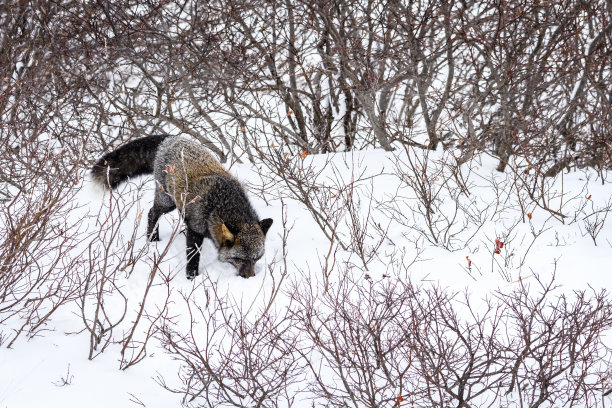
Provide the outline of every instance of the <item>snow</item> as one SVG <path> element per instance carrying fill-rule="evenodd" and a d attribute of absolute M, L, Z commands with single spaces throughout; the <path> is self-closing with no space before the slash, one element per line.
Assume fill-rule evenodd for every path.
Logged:
<path fill-rule="evenodd" d="M 469 176 L 470 196 L 458 196 L 466 206 L 482 215 L 482 224 L 479 228 L 469 219 L 466 230 L 450 228 L 455 237 L 448 249 L 434 245 L 421 232 L 427 229 L 414 192 L 393 173 L 405 163 L 405 154 L 371 150 L 358 152 L 290 159 L 302 161 L 301 166 L 321 169 L 317 181 L 331 189 L 338 189 L 360 178 L 357 203 L 362 223 L 389 225 L 389 239 L 384 239 L 366 270 L 355 253 L 338 248 L 335 275 L 343 268 L 356 276 L 368 275 L 377 280 L 387 273 L 397 273 L 392 279 L 406 279 L 389 267 L 404 255 L 411 281 L 461 292 L 467 290 L 477 301 L 497 291 L 507 293 L 523 282 L 532 280 L 535 274 L 546 277 L 555 274 L 563 292 L 612 288 L 612 219 L 606 219 L 594 242 L 586 231 L 588 221 L 597 218 L 597 210 L 610 206 L 611 188 L 592 171 L 586 170 L 559 175 L 549 190 L 558 192 L 547 204 L 567 215 L 563 220 L 540 208 L 522 194 L 516 194 L 512 173 L 497 174 L 494 159 L 482 157 Z M 246 313 L 259 316 L 280 280 L 284 260 L 288 269 L 283 288 L 307 276 L 320 282 L 326 255 L 330 252 L 330 242 L 316 225 L 309 210 L 291 195 L 272 171 L 262 170 L 263 178 L 273 184 L 263 197 L 255 193 L 263 181 L 257 170 L 261 165 L 235 164 L 231 171 L 251 188 L 252 201 L 261 218 L 271 217 L 275 220 L 266 241 L 266 254 L 256 267 L 256 277 L 246 280 L 238 277 L 232 267 L 218 261 L 212 243 L 204 241 L 199 277 L 193 283 L 185 278 L 185 241 L 176 211 L 163 217 L 160 227 L 161 242 L 148 244 L 145 237 L 147 211 L 152 202 L 154 184 L 149 176 L 132 180 L 111 195 L 97 190 L 85 176 L 76 200 L 84 206 L 72 214 L 74 221 L 86 219 L 89 231 L 95 231 L 109 214 L 124 216 L 115 248 L 122 248 L 136 230 L 135 252 L 145 251 L 130 275 L 117 273 L 116 284 L 129 300 L 126 317 L 112 335 L 116 342 L 128 333 L 141 301 L 156 257 L 168 248 L 145 305 L 148 313 L 173 316 L 178 329 L 189 327 L 187 303 L 179 301 L 194 290 L 196 300 L 204 307 L 206 291 L 215 286 L 221 299 L 232 299 Z M 138 406 L 155 407 L 180 406 L 183 396 L 168 391 L 159 385 L 161 377 L 171 388 L 180 387 L 179 362 L 173 359 L 156 338 L 149 339 L 146 358 L 133 366 L 121 371 L 121 345 L 112 343 L 92 360 L 87 359 L 90 349 L 89 333 L 85 332 L 77 301 L 54 314 L 43 332 L 32 338 L 21 337 L 10 349 L 0 346 L 0 408 L 43 406 L 78 407 Z M 440 211 L 447 215 L 454 209 L 448 186 L 440 182 Z M 389 220 L 389 202 L 404 215 L 412 228 Z M 109 318 L 117 320 L 123 311 L 116 291 L 112 297 L 117 303 L 108 305 Z M 350 226 L 344 217 L 337 231 L 341 240 L 350 243 Z M 276 310 L 294 307 L 282 291 L 274 301 Z M 444 168 L 436 169 L 435 159 L 448 159 L 445 152 L 436 152 L 431 163 L 432 174 L 444 175 Z M 287 258 L 283 259 L 283 215 L 287 216 Z M 142 340 L 150 320 L 144 319 L 135 334 L 137 342 Z M 299 398 L 292 406 L 311 407 L 311 401 Z M 88 238 L 74 252 L 80 254 L 89 242 L 103 243 Z M 495 239 L 501 239 L 506 245 L 495 255 Z M 275 276 L 269 273 L 267 266 L 276 262 Z M 108 210 L 110 197 L 121 198 Z M 366 238 L 368 245 L 377 245 L 376 238 Z M 167 299 L 172 299 L 165 311 L 160 311 Z M 370 201 L 372 208 L 369 222 L 366 216 Z M 495 209 L 486 207 L 497 201 L 502 201 Z M 459 211 L 459 225 L 467 213 Z M 15 327 L 0 327 L 0 331 L 10 331 Z M 169 285 L 164 285 L 164 277 L 170 278 Z"/>
<path fill-rule="evenodd" d="M 3 349 L 0 358 L 0 365 L 4 367 L 0 383 L 0 407 L 30 407 L 35 406 L 66 407 L 87 405 L 93 407 L 124 406 L 136 406 L 133 401 L 140 400 L 147 406 L 163 406 L 176 405 L 176 396 L 171 395 L 156 384 L 154 378 L 162 363 L 167 369 L 173 366 L 172 362 L 160 355 L 152 356 L 128 371 L 119 371 L 115 356 L 116 350 L 110 350 L 92 362 L 86 359 L 88 348 L 87 340 L 77 335 L 67 335 L 59 331 L 43 338 L 16 345 L 14 350 Z M 64 378 L 68 384 L 64 384 Z"/>

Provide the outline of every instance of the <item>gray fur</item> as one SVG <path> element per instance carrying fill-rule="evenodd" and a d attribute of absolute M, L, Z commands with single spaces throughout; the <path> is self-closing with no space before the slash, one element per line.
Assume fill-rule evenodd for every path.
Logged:
<path fill-rule="evenodd" d="M 183 137 L 167 137 L 159 141 L 154 155 L 149 155 L 144 161 L 148 161 L 147 166 L 138 167 L 153 173 L 157 184 L 153 206 L 148 214 L 148 232 L 150 240 L 159 240 L 158 223 L 159 216 L 178 208 L 183 216 L 187 229 L 187 250 L 188 256 L 187 275 L 191 279 L 198 274 L 199 248 L 204 237 L 211 238 L 218 250 L 218 256 L 221 261 L 232 263 L 238 268 L 240 276 L 249 277 L 254 275 L 254 264 L 264 253 L 265 236 L 272 223 L 271 218 L 260 221 L 249 201 L 242 185 L 199 143 Z M 99 160 L 96 165 L 110 158 L 139 156 L 129 150 L 129 143 L 114 152 L 108 153 Z M 114 174 L 122 175 L 131 171 L 125 169 L 135 165 L 113 160 Z M 137 143 L 138 139 L 131 146 L 136 147 L 153 144 L 153 140 L 149 140 L 144 143 Z M 109 184 L 114 187 L 123 180 L 116 176 Z M 95 180 L 105 180 L 98 175 Z M 123 148 L 122 154 L 116 153 Z"/>

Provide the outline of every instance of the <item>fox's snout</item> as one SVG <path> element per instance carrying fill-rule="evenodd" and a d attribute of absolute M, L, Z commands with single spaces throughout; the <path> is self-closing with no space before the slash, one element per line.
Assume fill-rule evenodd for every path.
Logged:
<path fill-rule="evenodd" d="M 255 275 L 254 268 L 254 262 L 250 261 L 245 261 L 240 265 L 238 266 L 239 276 L 246 278 L 252 277 Z"/>

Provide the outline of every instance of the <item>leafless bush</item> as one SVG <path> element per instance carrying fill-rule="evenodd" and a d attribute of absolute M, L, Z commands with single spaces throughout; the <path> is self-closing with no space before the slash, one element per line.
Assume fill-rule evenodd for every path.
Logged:
<path fill-rule="evenodd" d="M 269 146 L 265 149 L 258 149 L 258 163 L 263 167 L 258 173 L 263 186 L 274 186 L 261 193 L 262 197 L 269 196 L 281 198 L 286 195 L 305 206 L 316 224 L 330 242 L 330 252 L 335 247 L 355 254 L 358 259 L 356 264 L 367 270 L 370 262 L 377 256 L 378 250 L 386 239 L 389 223 L 381 217 L 374 203 L 377 199 L 374 184 L 383 173 L 385 168 L 374 171 L 365 167 L 358 157 L 350 154 L 339 154 L 343 161 L 335 160 L 333 156 L 312 158 L 305 152 L 299 155 L 293 155 L 290 149 L 275 149 Z"/>
<path fill-rule="evenodd" d="M 180 261 L 177 268 L 162 264 L 171 259 L 169 255 L 176 237 L 182 229 L 182 222 L 175 220 L 167 240 L 157 248 L 147 241 L 146 234 L 142 234 L 141 221 L 147 218 L 141 204 L 142 197 L 147 189 L 142 183 L 131 182 L 120 187 L 118 191 L 109 191 L 105 196 L 96 221 L 97 232 L 88 243 L 87 256 L 89 269 L 80 293 L 79 306 L 84 328 L 89 333 L 90 341 L 89 360 L 104 352 L 110 344 L 120 344 L 120 368 L 125 370 L 143 360 L 147 355 L 150 341 L 158 329 L 159 322 L 168 317 L 172 293 L 171 280 L 183 270 L 185 263 Z M 138 265 L 147 272 L 147 279 L 139 294 L 125 295 L 124 287 Z M 126 231 L 131 231 L 130 235 L 125 235 Z"/>
<path fill-rule="evenodd" d="M 60 380 L 57 381 L 52 384 L 56 385 L 58 387 L 63 387 L 69 385 L 71 385 L 74 378 L 74 375 L 70 373 L 70 364 L 68 364 L 66 375 L 61 377 Z"/>
<path fill-rule="evenodd" d="M 275 311 L 269 311 L 256 318 L 248 318 L 241 306 L 219 293 L 214 285 L 205 288 L 204 283 L 200 283 L 184 298 L 189 308 L 186 331 L 167 325 L 161 327 L 159 336 L 168 352 L 184 364 L 179 374 L 183 384 L 181 388 L 172 391 L 184 394 L 183 403 L 189 406 L 257 406 L 268 407 L 291 406 L 297 391 L 292 387 L 300 376 L 301 364 L 295 350 L 295 333 L 286 318 L 286 311 L 277 315 Z M 185 320 L 177 326 L 183 326 Z"/>
<path fill-rule="evenodd" d="M 612 210 L 612 203 L 609 199 L 608 201 L 604 206 L 600 208 L 596 208 L 592 201 L 590 203 L 590 209 L 589 213 L 585 215 L 583 219 L 584 223 L 584 233 L 589 235 L 593 241 L 594 245 L 597 245 L 597 238 L 599 234 L 602 230 L 609 214 Z M 588 198 L 586 201 L 590 201 Z"/>
<path fill-rule="evenodd" d="M 141 216 L 137 217 L 135 221 L 128 219 L 130 207 L 134 206 L 135 202 L 130 203 L 111 192 L 108 196 L 108 208 L 101 208 L 99 218 L 96 222 L 97 232 L 88 243 L 86 258 L 88 262 L 87 273 L 82 282 L 82 289 L 79 294 L 79 306 L 84 328 L 89 333 L 90 341 L 90 346 L 88 358 L 92 359 L 104 351 L 113 340 L 113 332 L 125 318 L 128 307 L 128 298 L 124 295 L 121 287 L 117 282 L 131 274 L 136 264 L 143 256 L 146 248 L 137 248 L 136 243 L 136 228 L 140 222 Z M 126 239 L 122 234 L 123 224 L 134 222 L 133 234 Z"/>
<path fill-rule="evenodd" d="M 462 162 L 476 151 L 485 151 L 499 158 L 499 170 L 504 170 L 512 156 L 524 159 L 523 165 L 544 175 L 553 175 L 570 165 L 601 169 L 610 168 L 609 96 L 606 87 L 611 75 L 609 4 L 603 0 L 589 3 L 552 1 L 526 4 L 492 4 L 481 7 L 463 2 L 368 2 L 332 3 L 294 0 L 281 2 L 217 0 L 206 4 L 170 1 L 134 7 L 127 1 L 83 3 L 10 2 L 0 10 L 4 31 L 3 89 L 33 109 L 32 126 L 50 119 L 59 134 L 90 129 L 96 140 L 86 151 L 137 135 L 163 132 L 192 134 L 220 157 L 254 157 L 247 138 L 260 138 L 263 131 L 270 142 L 311 153 L 341 151 L 376 146 L 389 150 L 405 145 L 434 149 L 439 145 L 459 148 Z"/>
<path fill-rule="evenodd" d="M 303 334 L 302 355 L 307 360 L 311 378 L 309 389 L 315 401 L 324 401 L 331 406 L 397 406 L 408 405 L 418 407 L 445 406 L 481 407 L 486 406 L 561 406 L 578 404 L 589 406 L 608 400 L 611 351 L 604 342 L 605 335 L 612 327 L 612 310 L 605 291 L 576 292 L 572 294 L 559 293 L 553 277 L 545 282 L 535 275 L 530 283 L 523 281 L 508 292 L 497 292 L 492 299 L 483 300 L 423 284 L 418 286 L 396 276 L 379 279 L 348 273 L 326 293 L 311 281 L 293 288 L 294 313 L 292 318 Z"/>
<path fill-rule="evenodd" d="M 561 293 L 554 295 L 559 288 L 554 284 L 554 274 L 549 280 L 543 280 L 536 274 L 531 285 L 521 281 L 520 286 L 509 295 L 498 292 L 495 296 L 505 311 L 503 315 L 506 325 L 513 329 L 505 334 L 503 341 L 511 367 L 505 381 L 507 405 L 517 392 L 519 400 L 528 406 L 535 407 L 543 404 L 562 405 L 582 404 L 586 406 L 602 403 L 609 390 L 610 354 L 609 345 L 603 342 L 603 335 L 610 329 L 611 317 L 607 291 L 576 291 L 570 294 Z"/>
<path fill-rule="evenodd" d="M 608 52 L 610 45 L 609 5 L 602 1 L 588 4 L 551 2 L 522 5 L 501 4 L 482 7 L 460 2 L 407 3 L 395 1 L 377 4 L 365 1 L 341 3 L 289 1 L 283 2 L 209 2 L 206 7 L 192 2 L 168 2 L 130 7 L 128 1 L 85 5 L 66 3 L 67 19 L 59 7 L 21 7 L 20 13 L 3 13 L 16 41 L 30 41 L 26 27 L 54 40 L 47 43 L 53 54 L 31 55 L 30 62 L 54 54 L 53 67 L 63 81 L 56 91 L 45 87 L 45 95 L 56 95 L 60 89 L 63 103 L 73 99 L 71 113 L 78 107 L 103 147 L 112 139 L 161 132 L 192 134 L 223 159 L 229 156 L 254 158 L 248 139 L 264 132 L 277 143 L 309 154 L 375 146 L 391 150 L 402 144 L 434 149 L 440 144 L 459 147 L 462 162 L 481 149 L 500 158 L 499 170 L 504 170 L 512 156 L 526 159 L 528 168 L 550 176 L 571 165 L 610 168 L 609 102 L 605 88 L 611 73 Z M 30 64 L 24 58 L 20 70 L 31 75 L 44 75 L 42 63 Z M 14 67 L 20 63 L 17 51 L 8 64 Z"/>
<path fill-rule="evenodd" d="M 431 157 L 431 151 L 412 147 L 405 147 L 406 154 L 397 156 L 394 166 L 394 173 L 400 182 L 397 195 L 393 197 L 386 197 L 380 200 L 380 206 L 391 220 L 408 229 L 417 231 L 419 238 L 423 237 L 432 244 L 451 250 L 455 250 L 467 247 L 482 227 L 499 209 L 503 197 L 499 195 L 491 202 L 486 203 L 482 201 L 475 190 L 479 184 L 472 179 L 474 163 L 460 165 L 446 155 L 439 158 Z"/>
<path fill-rule="evenodd" d="M 59 4 L 45 2 L 7 2 L 0 6 L 0 129 L 0 227 L 1 231 L 0 254 L 3 260 L 0 272 L 0 320 L 4 323 L 13 318 L 12 324 L 5 326 L 15 329 L 12 334 L 3 333 L 2 339 L 12 346 L 20 334 L 34 335 L 45 329 L 52 330 L 52 325 L 46 326 L 50 317 L 62 306 L 78 298 L 82 276 L 86 267 L 84 258 L 77 255 L 80 241 L 87 239 L 89 233 L 83 230 L 83 219 L 74 215 L 87 213 L 79 207 L 75 198 L 92 140 L 91 136 L 97 114 L 80 104 L 84 97 L 84 88 L 95 89 L 104 64 L 87 67 L 87 58 L 82 58 L 81 52 L 85 52 L 83 32 L 69 15 L 80 6 L 75 1 Z M 90 82 L 83 81 L 86 69 Z"/>
<path fill-rule="evenodd" d="M 482 298 L 468 292 L 458 293 L 427 283 L 412 283 L 408 275 L 412 262 L 406 263 L 400 257 L 390 265 L 387 274 L 375 276 L 351 270 L 349 264 L 336 262 L 327 265 L 334 273 L 335 279 L 319 279 L 310 272 L 295 276 L 279 298 L 274 289 L 263 309 L 253 309 L 237 302 L 209 279 L 183 296 L 190 318 L 186 321 L 164 319 L 158 335 L 170 353 L 182 362 L 181 387 L 170 387 L 162 377 L 158 381 L 168 389 L 184 395 L 184 404 L 202 406 L 287 406 L 299 401 L 338 406 L 371 407 L 408 405 L 418 407 L 445 406 L 482 407 L 596 405 L 609 401 L 611 348 L 604 340 L 612 328 L 612 308 L 606 291 L 565 291 L 555 284 L 555 273 L 548 280 L 534 274 Z M 286 297 L 282 311 L 270 305 Z M 297 392 L 295 384 L 305 381 L 308 387 Z M 272 265 L 269 270 L 271 277 L 275 270 Z"/>
<path fill-rule="evenodd" d="M 278 149 L 270 147 L 261 150 L 259 155 L 262 164 L 267 169 L 259 173 L 264 185 L 282 185 L 281 189 L 276 189 L 276 195 L 280 197 L 289 193 L 291 198 L 305 205 L 317 225 L 329 241 L 334 241 L 344 249 L 348 247 L 337 233 L 340 224 L 346 214 L 346 209 L 342 204 L 341 200 L 336 199 L 339 195 L 346 193 L 347 185 L 331 185 L 328 166 L 329 161 L 322 165 L 314 165 L 306 154 L 293 154 L 290 150 Z"/>
<path fill-rule="evenodd" d="M 0 341 L 10 347 L 22 333 L 32 336 L 46 330 L 52 330 L 46 324 L 51 315 L 63 305 L 77 298 L 79 289 L 79 276 L 84 270 L 84 260 L 74 256 L 74 250 L 88 233 L 82 229 L 81 220 L 76 220 L 70 215 L 81 210 L 73 199 L 77 191 L 73 188 L 78 184 L 78 168 L 82 157 L 80 153 L 58 147 L 56 141 L 36 142 L 37 135 L 32 135 L 33 140 L 29 142 L 16 140 L 12 137 L 1 138 L 0 147 L 0 182 L 4 188 L 5 199 L 0 203 L 0 255 L 2 262 L 0 269 L 0 323 L 13 333 L 2 331 Z M 75 162 L 69 166 L 65 165 L 66 155 Z"/>
<path fill-rule="evenodd" d="M 324 401 L 330 406 L 396 406 L 401 401 L 413 402 L 412 397 L 419 380 L 411 369 L 414 357 L 408 347 L 409 333 L 404 326 L 411 323 L 405 321 L 409 316 L 405 314 L 411 293 L 391 284 L 388 278 L 375 284 L 370 277 L 362 280 L 352 279 L 349 271 L 339 282 L 330 285 L 327 292 L 320 292 L 315 282 L 306 277 L 292 288 L 294 295 L 293 324 L 298 327 L 304 338 L 301 354 L 308 363 L 309 377 L 309 390 L 314 401 Z"/>
<path fill-rule="evenodd" d="M 158 378 L 161 385 L 173 392 L 184 394 L 183 404 L 187 406 L 233 406 L 290 407 L 299 395 L 295 383 L 302 379 L 303 362 L 298 353 L 298 334 L 291 325 L 289 307 L 280 307 L 274 303 L 281 290 L 287 271 L 286 253 L 282 253 L 283 261 L 279 263 L 274 262 L 267 266 L 266 276 L 258 292 L 266 298 L 258 308 L 252 303 L 239 301 L 207 276 L 181 297 L 187 310 L 180 318 L 164 318 L 159 322 L 157 336 L 167 351 L 183 364 L 179 373 L 182 384 L 179 388 L 171 388 L 163 377 Z M 283 249 L 286 246 L 289 229 L 283 217 Z M 269 286 L 266 281 L 269 277 L 273 281 Z"/>

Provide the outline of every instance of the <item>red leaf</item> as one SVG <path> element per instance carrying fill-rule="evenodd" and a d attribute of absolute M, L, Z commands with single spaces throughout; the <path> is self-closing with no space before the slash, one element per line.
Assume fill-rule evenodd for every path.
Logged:
<path fill-rule="evenodd" d="M 500 249 L 503 248 L 504 244 L 502 241 L 496 238 L 495 243 L 496 246 L 495 247 L 494 253 L 496 254 L 500 254 L 501 253 Z"/>

